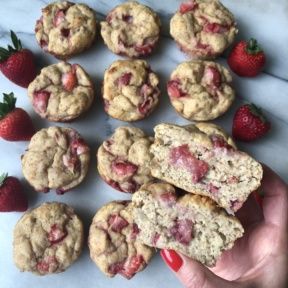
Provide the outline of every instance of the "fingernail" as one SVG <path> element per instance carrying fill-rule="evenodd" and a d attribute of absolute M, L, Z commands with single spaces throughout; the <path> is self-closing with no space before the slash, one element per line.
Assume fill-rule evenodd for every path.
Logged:
<path fill-rule="evenodd" d="M 166 263 L 173 271 L 178 272 L 178 271 L 181 267 L 183 263 L 183 261 L 181 257 L 173 250 L 168 250 L 164 249 L 162 250 L 161 250 L 160 254 Z"/>

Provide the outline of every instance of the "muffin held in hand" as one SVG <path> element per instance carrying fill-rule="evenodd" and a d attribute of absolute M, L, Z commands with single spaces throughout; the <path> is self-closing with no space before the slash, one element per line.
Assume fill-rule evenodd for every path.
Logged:
<path fill-rule="evenodd" d="M 135 1 L 128 1 L 117 6 L 108 13 L 106 20 L 101 22 L 101 34 L 104 41 L 107 46 L 113 53 L 127 56 L 132 58 L 136 58 L 141 56 L 145 56 L 151 53 L 159 40 L 160 28 L 161 23 L 158 15 L 150 8 Z"/>
<path fill-rule="evenodd" d="M 170 33 L 182 50 L 193 58 L 204 59 L 209 59 L 214 58 L 222 53 L 233 41 L 238 31 L 236 25 L 234 17 L 230 11 L 217 0 L 191 0 L 181 4 L 179 10 L 175 13 L 170 22 Z"/>
<path fill-rule="evenodd" d="M 138 240 L 149 246 L 164 249 L 171 249 L 187 255 L 189 257 L 199 261 L 205 265 L 210 266 L 215 265 L 217 259 L 223 251 L 232 248 L 235 241 L 243 235 L 244 230 L 240 223 L 234 216 L 228 215 L 224 209 L 218 207 L 215 202 L 206 197 L 188 193 L 184 196 L 178 197 L 173 186 L 166 183 L 150 183 L 142 186 L 132 197 L 133 213 L 133 218 L 139 230 L 137 237 Z"/>
<path fill-rule="evenodd" d="M 90 47 L 94 41 L 96 33 L 96 19 L 94 11 L 86 5 L 66 1 L 55 2 L 48 5 L 43 9 L 41 18 L 37 20 L 35 29 L 36 39 L 42 49 L 60 59 L 67 59 L 76 54 L 78 54 Z"/>
<path fill-rule="evenodd" d="M 169 124 L 160 124 L 155 127 L 155 140 L 150 148 L 150 152 L 153 156 L 150 166 L 152 175 L 156 178 L 166 181 L 188 192 L 208 196 L 220 206 L 224 208 L 231 213 L 236 212 L 243 204 L 247 199 L 250 193 L 256 190 L 260 186 L 263 173 L 262 165 L 245 153 L 235 149 L 233 142 L 229 141 L 229 137 L 223 137 L 223 133 L 219 133 L 216 129 L 203 128 L 203 125 L 198 128 L 197 125 L 180 126 Z"/>
<path fill-rule="evenodd" d="M 114 277 L 117 273 L 128 279 L 132 278 L 137 273 L 144 269 L 154 254 L 156 250 L 137 241 L 137 236 L 140 232 L 132 217 L 132 208 L 131 201 L 114 201 L 105 205 L 98 210 L 93 219 L 93 221 L 90 227 L 88 242 L 90 252 L 90 256 L 95 263 L 103 273 L 110 277 Z"/>
<path fill-rule="evenodd" d="M 147 62 L 143 60 L 117 60 L 105 71 L 104 78 L 103 88 L 104 110 L 112 117 L 124 121 L 129 121 L 129 122 L 143 119 L 150 115 L 158 104 L 160 92 L 158 85 L 159 85 L 159 81 L 158 77 L 151 69 Z"/>
<path fill-rule="evenodd" d="M 14 229 L 13 252 L 13 256 L 15 264 L 21 271 L 28 271 L 40 275 L 44 275 L 63 272 L 80 256 L 82 250 L 84 233 L 82 222 L 71 207 L 63 203 L 53 202 L 48 202 L 40 206 L 25 213 L 19 220 Z"/>
<path fill-rule="evenodd" d="M 70 128 L 58 127 L 50 127 L 50 128 L 39 130 L 32 138 L 26 151 L 22 157 L 22 167 L 23 175 L 32 187 L 37 191 L 47 193 L 51 189 L 55 189 L 58 194 L 62 194 L 80 184 L 87 174 L 90 160 L 90 150 L 82 137 L 74 130 Z"/>

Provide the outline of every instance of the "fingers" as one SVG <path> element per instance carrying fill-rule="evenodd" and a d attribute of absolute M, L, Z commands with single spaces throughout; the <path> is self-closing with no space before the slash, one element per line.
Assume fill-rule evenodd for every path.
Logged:
<path fill-rule="evenodd" d="M 203 265 L 196 261 L 190 259 L 183 255 L 179 255 L 179 254 L 172 250 L 161 250 L 161 255 L 164 260 L 169 267 L 174 271 L 177 277 L 182 283 L 186 288 L 236 288 L 240 287 L 239 283 L 227 281 L 219 277 L 214 274 L 207 268 Z"/>
<path fill-rule="evenodd" d="M 266 222 L 282 227 L 286 229 L 288 220 L 287 218 L 288 202 L 288 188 L 284 181 L 273 171 L 269 168 L 263 164 L 264 173 L 262 183 L 262 188 L 264 191 L 263 207 L 263 211 L 264 217 Z"/>

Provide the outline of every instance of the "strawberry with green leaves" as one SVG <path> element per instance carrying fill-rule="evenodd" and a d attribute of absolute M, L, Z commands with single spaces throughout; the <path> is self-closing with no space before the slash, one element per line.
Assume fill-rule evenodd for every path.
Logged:
<path fill-rule="evenodd" d="M 16 211 L 21 212 L 26 211 L 28 207 L 28 203 L 27 198 L 23 191 L 22 185 L 18 179 L 14 177 L 8 176 L 8 174 L 4 174 L 0 175 L 0 212 L 7 212 Z"/>
<path fill-rule="evenodd" d="M 13 93 L 7 94 L 3 93 L 3 102 L 0 102 L 0 137 L 8 141 L 29 141 L 35 132 L 34 126 L 30 117 L 26 111 L 20 108 L 15 108 L 16 99 Z"/>
<path fill-rule="evenodd" d="M 248 41 L 241 41 L 234 46 L 231 52 L 228 57 L 227 61 L 229 66 L 233 72 L 240 76 L 247 77 L 254 77 L 258 75 L 263 69 L 266 60 L 265 55 L 263 51 L 260 47 L 255 39 L 252 38 Z"/>
<path fill-rule="evenodd" d="M 238 109 L 234 115 L 232 133 L 234 138 L 241 141 L 252 141 L 261 137 L 262 137 L 270 130 L 271 126 L 270 122 L 265 118 L 260 108 L 253 104 L 245 104 Z"/>
<path fill-rule="evenodd" d="M 34 56 L 32 52 L 27 49 L 23 49 L 21 42 L 13 31 L 11 31 L 11 39 L 13 44 L 13 48 L 10 44 L 7 49 L 0 47 L 0 69 L 5 76 L 11 81 L 16 84 L 22 87 L 27 88 L 30 83 L 36 76 L 36 68 L 34 60 Z"/>

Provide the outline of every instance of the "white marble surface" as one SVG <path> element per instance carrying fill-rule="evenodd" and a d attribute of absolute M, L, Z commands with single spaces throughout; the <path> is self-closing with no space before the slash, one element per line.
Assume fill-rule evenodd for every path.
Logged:
<path fill-rule="evenodd" d="M 288 49 L 286 43 L 288 43 L 288 0 L 271 1 L 267 0 L 222 0 L 236 15 L 240 30 L 239 37 L 256 37 L 261 43 L 267 54 L 268 61 L 264 73 L 255 79 L 243 79 L 235 76 L 234 83 L 237 93 L 237 99 L 232 108 L 226 115 L 215 121 L 231 132 L 232 118 L 236 108 L 246 101 L 252 101 L 262 107 L 272 123 L 272 131 L 263 139 L 250 144 L 239 143 L 240 147 L 273 168 L 287 181 L 288 177 L 288 155 L 287 151 L 288 135 Z M 182 287 L 174 276 L 163 263 L 158 254 L 147 268 L 129 281 L 119 277 L 111 279 L 105 277 L 90 260 L 87 247 L 85 247 L 80 259 L 64 273 L 45 277 L 40 277 L 27 273 L 20 273 L 13 264 L 12 255 L 12 234 L 14 226 L 22 213 L 0 213 L 0 284 L 2 288 L 31 287 L 91 287 L 103 288 L 108 287 L 155 287 Z M 106 202 L 117 199 L 129 199 L 129 196 L 109 188 L 99 177 L 95 169 L 96 161 L 94 152 L 89 174 L 84 183 L 69 193 L 59 196 L 52 192 L 48 194 L 37 194 L 26 183 L 21 172 L 20 157 L 27 146 L 26 142 L 10 143 L 0 140 L 0 173 L 5 171 L 20 178 L 27 190 L 30 208 L 46 201 L 62 201 L 73 206 L 85 222 L 86 234 L 92 217 L 97 209 Z M 163 25 L 163 35 L 156 53 L 147 58 L 153 69 L 160 75 L 162 92 L 160 107 L 147 119 L 133 124 L 151 133 L 154 125 L 160 122 L 188 123 L 176 114 L 169 103 L 165 85 L 170 73 L 178 63 L 186 59 L 168 35 L 169 18 L 181 2 L 172 0 L 160 1 L 143 1 L 161 14 Z M 77 129 L 87 140 L 93 151 L 96 151 L 98 146 L 116 127 L 125 123 L 111 119 L 104 112 L 100 97 L 100 86 L 104 70 L 118 57 L 108 51 L 99 36 L 97 43 L 87 52 L 74 58 L 69 62 L 79 63 L 91 74 L 97 89 L 97 97 L 94 105 L 86 116 L 68 125 Z M 51 1 L 37 0 L 0 0 L 0 46 L 7 43 L 10 29 L 14 30 L 22 40 L 24 46 L 30 48 L 36 54 L 39 66 L 44 66 L 58 61 L 54 58 L 44 54 L 37 45 L 33 34 L 35 21 L 40 16 L 40 9 Z M 13 91 L 18 98 L 18 106 L 26 109 L 31 115 L 38 129 L 54 124 L 40 119 L 32 109 L 25 90 L 11 83 L 0 74 L 0 93 Z M 99 18 L 104 16 L 111 8 L 123 1 L 104 1 L 82 0 L 96 10 Z M 223 56 L 219 61 L 226 64 Z"/>

